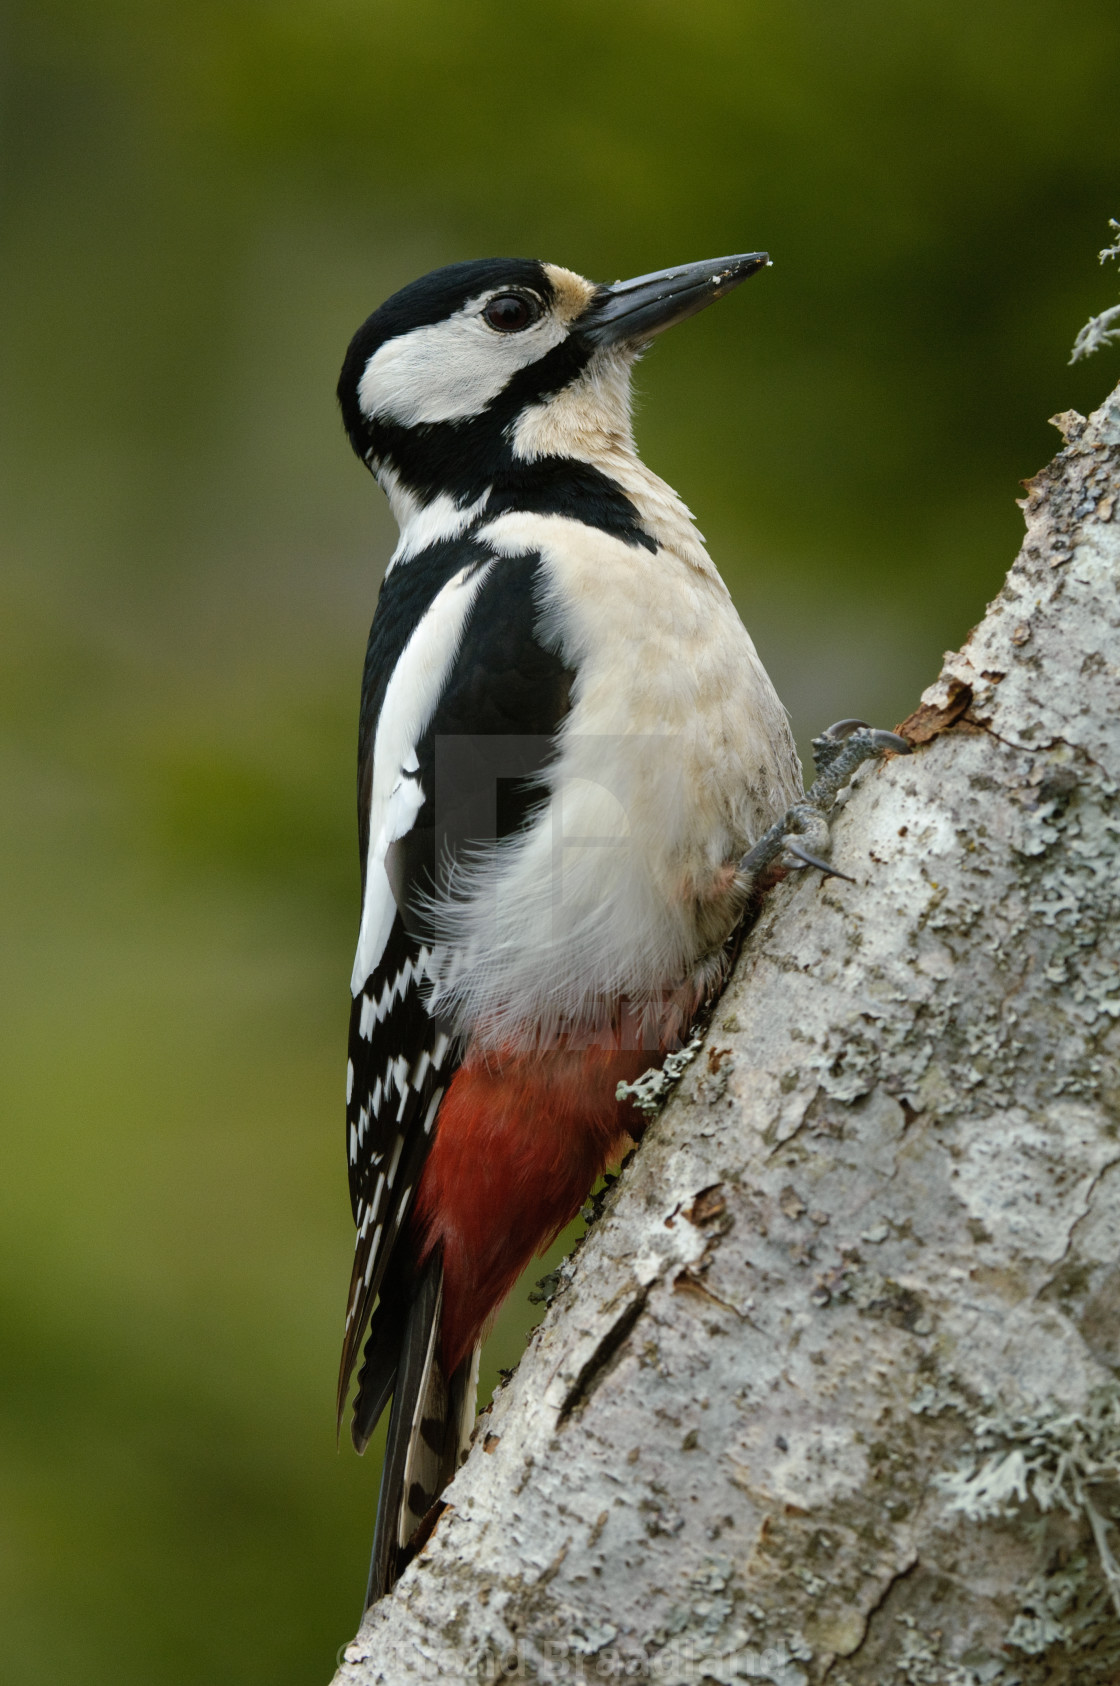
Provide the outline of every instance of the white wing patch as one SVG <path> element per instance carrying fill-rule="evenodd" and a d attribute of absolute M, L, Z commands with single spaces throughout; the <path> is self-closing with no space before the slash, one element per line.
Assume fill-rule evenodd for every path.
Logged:
<path fill-rule="evenodd" d="M 493 564 L 466 565 L 441 589 L 414 631 L 398 661 L 386 691 L 375 734 L 365 896 L 351 986 L 355 998 L 383 955 L 397 909 L 384 862 L 389 845 L 409 832 L 426 796 L 415 773 L 418 767 L 416 747 L 435 710 L 454 663 L 471 607 Z"/>

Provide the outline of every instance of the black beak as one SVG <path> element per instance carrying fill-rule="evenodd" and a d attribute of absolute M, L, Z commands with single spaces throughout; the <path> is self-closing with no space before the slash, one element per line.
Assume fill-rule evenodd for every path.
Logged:
<path fill-rule="evenodd" d="M 647 340 L 727 294 L 759 270 L 771 265 L 768 253 L 755 252 L 676 267 L 623 281 L 601 288 L 579 325 L 579 332 L 596 347 Z"/>

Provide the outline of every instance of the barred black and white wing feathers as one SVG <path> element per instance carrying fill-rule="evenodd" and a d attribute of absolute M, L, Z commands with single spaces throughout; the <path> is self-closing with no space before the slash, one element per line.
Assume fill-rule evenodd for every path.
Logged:
<path fill-rule="evenodd" d="M 391 569 L 382 588 L 367 653 L 360 739 L 359 816 L 363 866 L 362 918 L 353 975 L 347 1079 L 347 1163 L 357 1235 L 338 1388 L 339 1421 L 366 1325 L 373 1314 L 352 1424 L 354 1442 L 361 1451 L 393 1391 L 413 1287 L 414 1263 L 401 1243 L 439 1108 L 463 1052 L 451 1029 L 429 1007 L 433 981 L 449 960 L 429 922 L 430 901 L 455 878 L 456 866 L 523 828 L 546 797 L 538 782 L 570 703 L 571 674 L 538 637 L 540 556 L 499 557 L 475 538 L 437 544 Z"/>
<path fill-rule="evenodd" d="M 434 1116 L 455 1063 L 449 1037 L 428 1013 L 423 994 L 432 974 L 433 950 L 408 929 L 396 896 L 409 887 L 390 881 L 387 863 L 390 851 L 412 832 L 433 791 L 424 787 L 417 753 L 453 667 L 467 617 L 490 553 L 469 544 L 433 546 L 410 566 L 391 569 L 381 591 L 367 649 L 361 707 L 358 792 L 362 882 L 362 914 L 352 979 L 347 1076 L 347 1167 L 357 1233 L 338 1385 L 338 1422 L 364 1331 L 413 1198 Z"/>
<path fill-rule="evenodd" d="M 340 1370 L 338 1409 L 340 1422 L 345 1395 L 367 1321 L 409 1210 L 426 1153 L 436 1112 L 456 1064 L 451 1039 L 426 1009 L 422 993 L 430 977 L 431 949 L 408 934 L 400 915 L 394 918 L 381 960 L 352 1002 L 347 1075 L 347 1155 L 352 1204 L 357 1232 Z M 361 1439 L 360 1451 L 376 1421 L 376 1415 Z"/>

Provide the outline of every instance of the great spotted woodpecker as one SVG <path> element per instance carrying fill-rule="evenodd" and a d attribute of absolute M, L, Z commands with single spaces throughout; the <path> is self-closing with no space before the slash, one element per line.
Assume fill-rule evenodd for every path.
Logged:
<path fill-rule="evenodd" d="M 555 265 L 519 259 L 461 263 L 432 273 L 392 296 L 355 334 L 337 388 L 351 444 L 387 494 L 400 531 L 371 626 L 361 700 L 358 785 L 363 908 L 353 973 L 347 1080 L 347 1154 L 357 1236 L 338 1389 L 339 1420 L 368 1323 L 351 1431 L 360 1452 L 392 1397 L 367 1603 L 394 1584 L 422 1522 L 457 1465 L 473 1425 L 479 1344 L 488 1322 L 528 1262 L 574 1217 L 597 1176 L 638 1134 L 638 1121 L 615 1091 L 678 1046 L 699 1006 L 722 982 L 735 926 L 765 874 L 798 860 L 820 866 L 828 802 L 861 759 L 902 742 L 845 721 L 817 743 L 822 777 L 806 800 L 786 715 L 685 505 L 637 456 L 630 427 L 630 367 L 651 339 L 768 266 L 767 254 L 753 252 L 600 286 Z"/>

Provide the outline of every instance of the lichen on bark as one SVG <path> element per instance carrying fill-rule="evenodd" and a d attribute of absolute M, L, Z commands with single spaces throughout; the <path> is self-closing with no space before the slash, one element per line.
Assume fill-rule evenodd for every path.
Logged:
<path fill-rule="evenodd" d="M 1099 1427 L 1116 1413 L 1120 1298 L 1120 389 L 1091 419 L 1064 416 L 1065 449 L 1028 487 L 1025 542 L 996 601 L 910 718 L 916 754 L 863 769 L 834 825 L 833 858 L 855 884 L 797 877 L 769 897 L 699 1053 L 618 1183 L 516 1373 L 489 1410 L 432 1538 L 393 1593 L 368 1615 L 337 1676 L 340 1686 L 521 1676 L 546 1681 L 616 1678 L 844 1686 L 1103 1686 L 1120 1678 L 1120 1626 L 1101 1560 L 1120 1549 L 1120 1450 Z M 1096 1450 L 1070 1464 L 1073 1443 Z"/>

